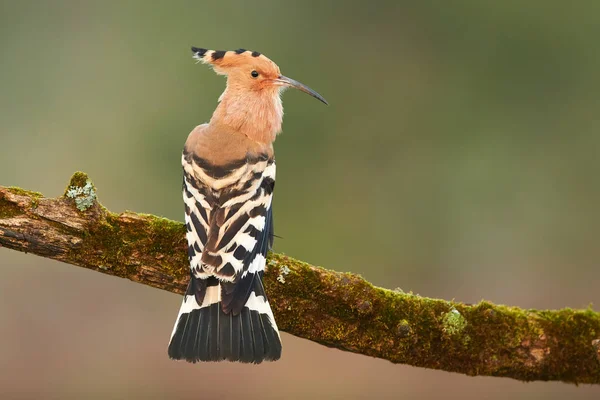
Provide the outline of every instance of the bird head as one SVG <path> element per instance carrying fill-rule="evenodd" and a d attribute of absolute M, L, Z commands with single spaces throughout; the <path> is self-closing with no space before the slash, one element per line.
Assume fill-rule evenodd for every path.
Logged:
<path fill-rule="evenodd" d="M 228 88 L 240 91 L 245 91 L 268 95 L 278 95 L 281 90 L 290 87 L 300 90 L 314 97 L 324 103 L 329 104 L 322 96 L 307 86 L 297 81 L 282 75 L 278 66 L 271 60 L 260 53 L 241 49 L 233 51 L 217 51 L 200 48 L 192 47 L 193 57 L 203 63 L 208 64 L 219 74 L 228 76 Z"/>

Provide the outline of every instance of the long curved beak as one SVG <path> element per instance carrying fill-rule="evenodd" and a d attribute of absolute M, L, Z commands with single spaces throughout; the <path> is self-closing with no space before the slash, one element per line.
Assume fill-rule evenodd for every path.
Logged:
<path fill-rule="evenodd" d="M 322 102 L 328 106 L 328 103 L 321 95 L 307 86 L 293 79 L 281 75 L 276 79 L 274 81 L 281 85 L 295 88 L 308 94 Z"/>

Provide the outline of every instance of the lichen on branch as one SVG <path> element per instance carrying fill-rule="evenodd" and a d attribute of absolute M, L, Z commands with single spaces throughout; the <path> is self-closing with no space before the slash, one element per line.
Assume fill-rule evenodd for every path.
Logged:
<path fill-rule="evenodd" d="M 410 365 L 474 375 L 502 376 L 522 380 L 554 380 L 578 383 L 600 383 L 600 314 L 591 309 L 539 311 L 497 305 L 484 301 L 474 305 L 422 297 L 417 295 L 375 287 L 360 276 L 318 268 L 281 254 L 269 253 L 265 284 L 276 319 L 281 330 L 331 347 Z M 58 260 L 180 294 L 184 292 L 188 278 L 185 226 L 181 223 L 154 216 L 129 212 L 116 214 L 105 209 L 97 200 L 96 190 L 86 174 L 79 172 L 72 177 L 63 197 L 47 199 L 40 194 L 13 187 L 0 187 L 0 246 Z"/>
<path fill-rule="evenodd" d="M 66 192 L 64 196 L 74 199 L 77 208 L 81 211 L 85 211 L 93 205 L 96 200 L 96 195 L 95 190 L 90 180 L 86 180 L 86 183 L 82 186 L 76 186 L 70 185 Z"/>

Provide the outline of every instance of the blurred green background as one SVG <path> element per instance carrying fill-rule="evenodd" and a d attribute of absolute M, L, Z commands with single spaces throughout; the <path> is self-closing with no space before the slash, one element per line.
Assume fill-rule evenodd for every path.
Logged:
<path fill-rule="evenodd" d="M 18 1 L 0 0 L 0 185 L 15 185 L 58 197 L 74 171 L 87 171 L 98 188 L 101 202 L 112 211 L 132 210 L 182 220 L 180 151 L 189 131 L 209 119 L 225 80 L 191 59 L 190 45 L 215 49 L 259 50 L 279 64 L 283 73 L 314 88 L 330 102 L 329 108 L 297 91 L 284 94 L 284 131 L 275 144 L 278 166 L 275 202 L 276 250 L 330 269 L 356 272 L 380 286 L 466 302 L 486 300 L 530 308 L 586 307 L 599 302 L 600 198 L 599 73 L 600 2 L 593 1 L 323 1 Z M 166 345 L 181 301 L 178 296 L 45 259 L 0 248 L 0 397 L 57 399 L 188 398 L 346 398 L 579 399 L 600 397 L 599 387 L 544 383 L 525 384 L 507 379 L 476 378 L 397 365 L 331 349 L 284 334 L 284 357 L 279 363 L 256 366 L 221 364 L 188 365 L 167 360 Z"/>

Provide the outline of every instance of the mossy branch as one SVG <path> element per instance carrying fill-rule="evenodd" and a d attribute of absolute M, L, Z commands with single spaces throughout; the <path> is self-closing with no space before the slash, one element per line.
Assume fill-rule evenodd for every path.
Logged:
<path fill-rule="evenodd" d="M 536 311 L 496 305 L 483 301 L 475 305 L 426 298 L 415 295 L 375 287 L 357 275 L 336 272 L 312 266 L 284 255 L 271 253 L 269 257 L 265 284 L 280 330 L 332 347 L 410 365 L 474 375 L 502 376 L 523 380 L 554 380 L 579 383 L 600 383 L 600 314 L 591 310 Z M 188 279 L 185 231 L 184 224 L 153 216 L 127 212 L 118 215 L 108 211 L 97 202 L 95 189 L 85 174 L 76 172 L 62 197 L 51 199 L 30 191 L 0 186 L 0 246 L 58 260 L 180 294 L 184 292 Z"/>

